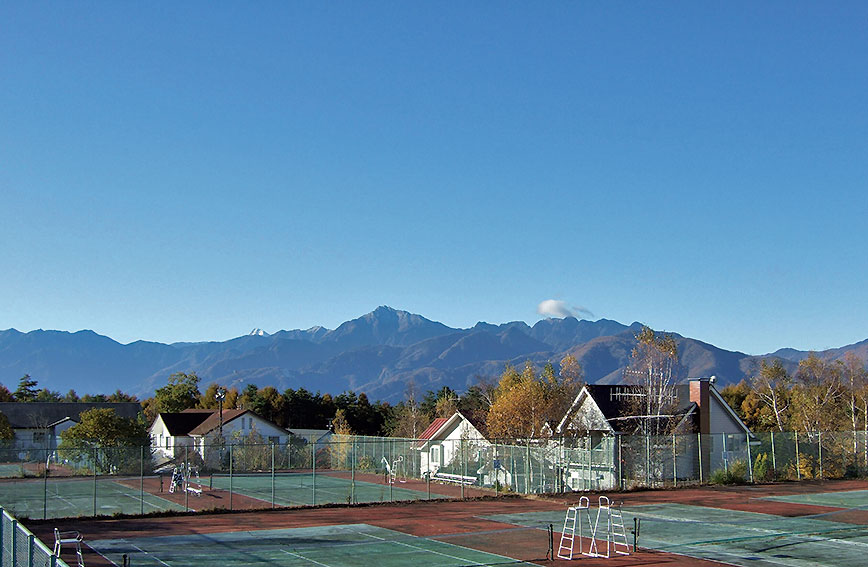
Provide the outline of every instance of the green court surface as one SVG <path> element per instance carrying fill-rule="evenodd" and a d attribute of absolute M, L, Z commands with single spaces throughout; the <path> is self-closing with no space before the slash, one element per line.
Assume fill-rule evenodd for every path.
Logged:
<path fill-rule="evenodd" d="M 628 531 L 628 539 L 632 545 L 633 518 L 641 519 L 639 547 L 743 566 L 783 566 L 792 567 L 825 566 L 853 567 L 865 565 L 868 552 L 868 526 L 834 522 L 812 517 L 789 517 L 670 503 L 623 508 L 624 522 Z M 564 512 L 544 512 L 488 516 L 489 519 L 534 527 L 552 524 L 557 532 L 564 526 Z M 590 534 L 587 522 L 587 511 L 582 511 L 583 536 Z M 592 519 L 596 517 L 597 509 L 593 503 L 590 510 Z"/>
<path fill-rule="evenodd" d="M 20 477 L 24 476 L 24 469 L 21 464 L 0 464 L 0 478 L 7 478 Z"/>
<path fill-rule="evenodd" d="M 135 514 L 169 510 L 183 510 L 183 507 L 154 495 L 134 489 L 111 480 L 75 478 L 77 479 L 50 479 L 47 483 L 40 479 L 0 483 L 0 505 L 19 518 L 29 518 L 34 519 L 51 518 L 73 517 L 99 515 L 111 515 L 119 513 Z"/>
<path fill-rule="evenodd" d="M 253 531 L 89 541 L 88 545 L 116 565 L 123 565 L 123 555 L 127 555 L 130 565 L 136 567 L 199 567 L 203 565 L 217 565 L 235 567 L 277 566 L 290 567 L 396 567 L 410 565 L 441 567 L 515 565 L 532 567 L 532 564 L 432 539 L 416 537 L 391 530 L 364 524 Z"/>
<path fill-rule="evenodd" d="M 319 505 L 330 503 L 359 503 L 422 500 L 428 498 L 427 492 L 413 490 L 402 488 L 400 482 L 390 485 L 373 483 L 322 474 L 313 475 L 305 473 L 284 473 L 275 475 L 273 486 L 271 475 L 236 475 L 232 477 L 231 486 L 232 492 L 259 499 L 271 503 L 273 498 L 275 506 Z M 214 476 L 211 480 L 212 488 L 217 489 L 230 490 L 230 479 L 226 476 Z M 431 499 L 445 497 L 431 493 Z"/>
<path fill-rule="evenodd" d="M 868 490 L 858 490 L 854 491 L 831 492 L 823 493 L 774 496 L 763 498 L 765 499 L 792 503 L 845 508 L 858 508 L 863 509 L 868 508 Z"/>

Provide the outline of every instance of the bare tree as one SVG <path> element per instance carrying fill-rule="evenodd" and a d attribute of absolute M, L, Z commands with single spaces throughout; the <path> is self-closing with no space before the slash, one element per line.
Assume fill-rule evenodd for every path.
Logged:
<path fill-rule="evenodd" d="M 783 431 L 787 421 L 787 415 L 790 405 L 790 389 L 792 378 L 783 365 L 779 358 L 769 362 L 761 360 L 759 372 L 750 380 L 754 391 L 759 398 L 771 411 L 775 420 L 775 424 L 779 431 Z"/>
<path fill-rule="evenodd" d="M 632 385 L 632 391 L 625 405 L 631 414 L 622 418 L 627 419 L 636 419 L 644 433 L 651 435 L 660 435 L 670 433 L 675 424 L 674 411 L 677 406 L 675 388 L 681 368 L 678 363 L 677 343 L 671 334 L 658 334 L 648 327 L 644 327 L 636 336 L 637 344 L 632 352 L 630 363 L 625 371 L 625 383 Z"/>

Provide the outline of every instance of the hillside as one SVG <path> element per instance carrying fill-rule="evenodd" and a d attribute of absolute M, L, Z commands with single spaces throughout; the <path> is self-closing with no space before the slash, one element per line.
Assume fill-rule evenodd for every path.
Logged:
<path fill-rule="evenodd" d="M 242 388 L 249 383 L 282 389 L 303 387 L 312 391 L 338 393 L 350 389 L 368 394 L 372 399 L 399 401 L 411 380 L 419 391 L 449 386 L 461 392 L 482 377 L 497 377 L 507 362 L 520 367 L 528 359 L 540 365 L 572 353 L 579 361 L 589 382 L 618 383 L 635 343 L 634 335 L 642 324 L 625 325 L 611 320 L 544 319 L 531 326 L 519 321 L 497 325 L 481 322 L 469 329 L 456 329 L 404 311 L 381 307 L 365 315 L 344 323 L 332 330 L 319 327 L 266 334 L 260 331 L 222 342 L 160 344 L 140 341 L 125 345 L 90 331 L 0 331 L 0 382 L 14 391 L 19 378 L 27 372 L 42 386 L 65 394 L 70 388 L 80 393 L 109 393 L 117 389 L 149 397 L 174 372 L 197 372 L 205 384 L 212 382 Z M 761 357 L 728 351 L 698 340 L 676 335 L 683 377 L 717 375 L 719 385 L 733 384 L 751 373 Z M 849 352 L 868 358 L 868 340 L 821 353 L 836 359 Z M 792 369 L 809 353 L 784 348 L 772 353 Z"/>

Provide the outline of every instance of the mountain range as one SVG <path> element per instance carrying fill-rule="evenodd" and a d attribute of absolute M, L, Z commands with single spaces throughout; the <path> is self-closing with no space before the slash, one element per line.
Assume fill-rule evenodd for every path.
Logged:
<path fill-rule="evenodd" d="M 544 319 L 531 326 L 519 321 L 497 325 L 481 322 L 468 329 L 452 328 L 416 314 L 384 306 L 332 329 L 317 327 L 268 334 L 259 329 L 228 341 L 168 344 L 138 341 L 124 345 L 89 330 L 74 332 L 40 330 L 24 333 L 11 329 L 0 332 L 0 381 L 13 391 L 22 375 L 29 374 L 43 387 L 62 393 L 72 389 L 81 394 L 110 393 L 118 389 L 147 398 L 175 372 L 197 372 L 204 386 L 212 382 L 241 389 L 248 384 L 310 390 L 335 394 L 348 390 L 366 393 L 371 400 L 400 401 L 411 381 L 420 393 L 446 386 L 462 392 L 482 378 L 497 378 L 507 363 L 521 367 L 527 359 L 540 366 L 549 361 L 556 363 L 569 353 L 578 358 L 587 381 L 595 383 L 618 383 L 635 344 L 635 334 L 643 326 L 637 322 L 627 325 L 611 320 Z M 808 352 L 785 348 L 761 357 L 721 349 L 707 343 L 673 333 L 677 343 L 683 377 L 716 376 L 720 386 L 737 382 L 754 371 L 760 359 L 776 356 L 792 371 Z M 868 339 L 855 344 L 819 353 L 836 359 L 850 351 L 868 360 Z"/>

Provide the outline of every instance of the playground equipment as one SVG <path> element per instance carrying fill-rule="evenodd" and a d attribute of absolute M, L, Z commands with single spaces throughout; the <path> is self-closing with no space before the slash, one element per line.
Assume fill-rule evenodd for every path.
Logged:
<path fill-rule="evenodd" d="M 576 528 L 579 532 L 579 553 L 590 557 L 607 558 L 611 557 L 613 553 L 617 555 L 629 555 L 630 550 L 623 521 L 623 517 L 620 503 L 614 507 L 607 496 L 600 496 L 595 516 L 592 515 L 589 498 L 582 495 L 577 506 L 568 507 L 566 514 L 560 543 L 557 555 L 558 558 L 570 560 L 574 557 Z M 589 541 L 588 550 L 584 552 L 582 530 L 585 523 L 589 531 Z M 601 552 L 597 540 L 598 536 L 603 536 L 606 543 L 605 554 Z"/>
<path fill-rule="evenodd" d="M 404 456 L 399 456 L 394 459 L 391 465 L 384 455 L 381 460 L 384 463 L 390 484 L 393 484 L 396 480 L 401 483 L 406 483 L 406 469 L 404 465 Z"/>

